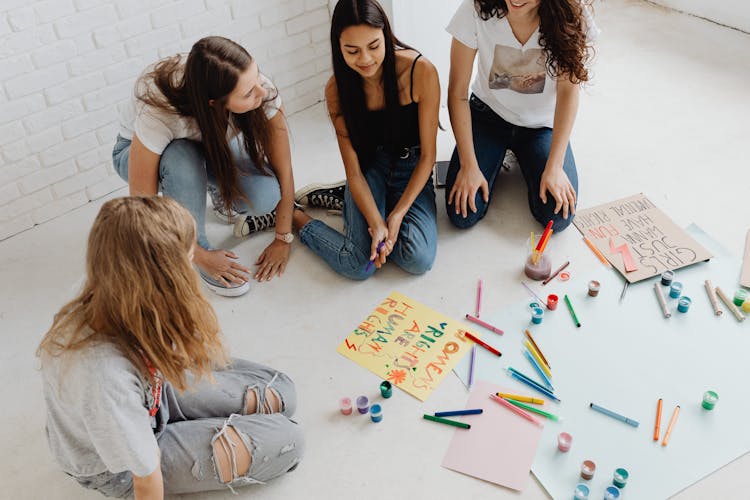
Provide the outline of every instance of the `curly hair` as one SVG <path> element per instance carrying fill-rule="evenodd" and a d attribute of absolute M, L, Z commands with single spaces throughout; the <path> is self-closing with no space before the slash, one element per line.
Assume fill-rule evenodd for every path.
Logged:
<path fill-rule="evenodd" d="M 589 80 L 589 73 L 586 65 L 592 57 L 593 48 L 587 43 L 586 37 L 588 28 L 584 10 L 590 8 L 591 0 L 542 0 L 539 5 L 539 43 L 546 55 L 546 67 L 549 74 L 554 77 L 563 75 L 573 83 L 585 82 Z M 501 18 L 506 16 L 508 12 L 506 0 L 474 0 L 475 7 L 481 19 L 485 21 L 494 17 Z"/>

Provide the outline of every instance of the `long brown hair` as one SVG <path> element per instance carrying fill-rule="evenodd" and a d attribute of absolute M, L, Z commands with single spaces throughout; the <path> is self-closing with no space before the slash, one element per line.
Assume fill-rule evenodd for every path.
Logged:
<path fill-rule="evenodd" d="M 541 0 L 538 11 L 540 20 L 539 33 L 539 42 L 546 55 L 546 65 L 548 73 L 554 77 L 564 75 L 573 83 L 581 83 L 589 80 L 589 73 L 586 64 L 591 59 L 593 48 L 587 44 L 587 25 L 584 10 L 590 8 L 590 0 Z M 505 0 L 474 0 L 475 7 L 481 19 L 485 21 L 493 17 L 501 18 L 507 16 L 508 8 Z"/>
<path fill-rule="evenodd" d="M 366 122 L 367 118 L 367 107 L 362 77 L 346 63 L 341 49 L 340 40 L 342 32 L 351 26 L 364 25 L 383 30 L 385 54 L 382 64 L 382 82 L 388 126 L 386 138 L 398 137 L 400 125 L 397 113 L 400 106 L 395 53 L 401 49 L 414 49 L 399 40 L 394 34 L 385 11 L 376 0 L 339 0 L 334 9 L 332 16 L 330 35 L 333 72 L 338 93 L 340 111 L 343 116 L 349 138 L 358 155 L 365 155 L 373 151 L 368 151 L 368 147 L 376 146 L 368 143 Z"/>
<path fill-rule="evenodd" d="M 170 197 L 127 197 L 110 200 L 102 206 L 89 235 L 86 259 L 86 280 L 82 292 L 55 315 L 53 323 L 36 350 L 39 357 L 58 356 L 66 351 L 78 350 L 97 342 L 113 343 L 130 362 L 148 378 L 148 362 L 179 390 L 187 389 L 186 369 L 199 378 L 227 361 L 215 312 L 202 293 L 189 256 L 195 237 L 195 223 L 189 212 Z"/>
<path fill-rule="evenodd" d="M 137 97 L 147 104 L 188 117 L 195 118 L 201 133 L 206 160 L 215 173 L 219 189 L 227 209 L 232 208 L 232 202 L 245 198 L 237 182 L 240 174 L 234 162 L 227 139 L 227 130 L 230 125 L 243 134 L 244 146 L 254 164 L 261 172 L 266 173 L 264 167 L 271 134 L 268 119 L 262 105 L 258 108 L 242 114 L 233 114 L 225 109 L 227 98 L 237 85 L 239 75 L 248 69 L 253 61 L 252 57 L 242 46 L 231 40 L 218 36 L 204 37 L 194 44 L 184 64 L 180 54 L 158 62 L 154 68 L 139 79 L 140 92 Z M 276 91 L 274 88 L 263 103 L 276 99 Z M 156 88 L 147 84 L 152 80 Z"/>

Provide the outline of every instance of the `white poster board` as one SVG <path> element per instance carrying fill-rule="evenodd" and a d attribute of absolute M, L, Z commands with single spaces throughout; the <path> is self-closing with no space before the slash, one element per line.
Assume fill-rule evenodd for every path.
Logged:
<path fill-rule="evenodd" d="M 667 299 L 673 315 L 665 320 L 653 291 L 655 278 L 630 286 L 623 302 L 619 303 L 623 282 L 617 274 L 602 266 L 582 243 L 579 254 L 570 256 L 572 280 L 565 282 L 555 280 L 543 288 L 534 283 L 532 287 L 539 293 L 560 295 L 560 304 L 556 311 L 546 311 L 542 324 L 531 326 L 528 304 L 522 303 L 502 311 L 483 310 L 483 318 L 506 332 L 493 341 L 503 353 L 502 359 L 478 354 L 474 377 L 513 387 L 521 394 L 539 395 L 508 376 L 505 367 L 513 367 L 538 380 L 536 374 L 522 354 L 523 330 L 529 329 L 552 367 L 552 380 L 561 404 L 552 404 L 549 410 L 563 418 L 562 423 L 547 421 L 532 470 L 552 498 L 571 498 L 576 484 L 580 482 L 580 464 L 585 460 L 593 460 L 598 468 L 590 485 L 592 498 L 601 498 L 616 468 L 625 467 L 631 476 L 623 492 L 627 498 L 668 498 L 750 450 L 750 435 L 747 431 L 750 400 L 747 395 L 750 345 L 750 320 L 740 324 L 731 314 L 715 317 L 704 287 L 706 278 L 733 295 L 739 262 L 714 249 L 717 258 L 675 272 L 693 302 L 687 314 L 676 312 L 676 299 Z M 682 407 L 668 446 L 652 440 L 657 401 L 661 397 L 664 401 L 660 438 L 677 403 Z M 640 422 L 638 429 L 589 409 L 591 401 Z M 702 393 L 711 388 L 721 397 L 713 412 L 701 408 Z M 557 435 L 564 431 L 573 435 L 572 449 L 567 453 L 557 451 Z M 576 329 L 561 297 L 568 293 L 582 326 Z M 602 283 L 598 297 L 587 296 L 587 282 L 593 278 Z M 466 357 L 454 370 L 466 382 L 469 361 Z"/>

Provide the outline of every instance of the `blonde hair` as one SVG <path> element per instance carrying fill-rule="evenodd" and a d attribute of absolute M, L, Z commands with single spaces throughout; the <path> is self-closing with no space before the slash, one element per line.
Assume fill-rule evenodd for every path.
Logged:
<path fill-rule="evenodd" d="M 95 342 L 109 342 L 117 346 L 124 356 L 147 377 L 149 363 L 180 391 L 187 388 L 186 370 L 190 370 L 198 379 L 228 361 L 223 345 L 215 312 L 202 293 L 190 260 L 190 252 L 195 241 L 195 223 L 189 212 L 170 197 L 128 197 L 111 200 L 102 206 L 89 235 L 86 262 L 87 277 L 82 292 L 55 315 L 53 324 L 40 343 L 37 355 L 57 356 L 67 351 L 79 350 Z"/>

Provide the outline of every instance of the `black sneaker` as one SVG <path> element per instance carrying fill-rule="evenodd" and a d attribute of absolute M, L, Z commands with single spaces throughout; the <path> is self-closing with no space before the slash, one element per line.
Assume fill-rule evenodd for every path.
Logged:
<path fill-rule="evenodd" d="M 295 193 L 295 201 L 300 204 L 315 208 L 324 208 L 339 211 L 343 210 L 344 199 L 345 181 L 343 180 L 338 182 L 330 184 L 310 184 L 302 188 Z"/>
<path fill-rule="evenodd" d="M 239 238 L 247 236 L 251 234 L 275 227 L 276 223 L 276 212 L 275 210 L 267 214 L 257 216 L 242 214 L 238 216 L 234 224 L 233 233 L 235 237 Z"/>

